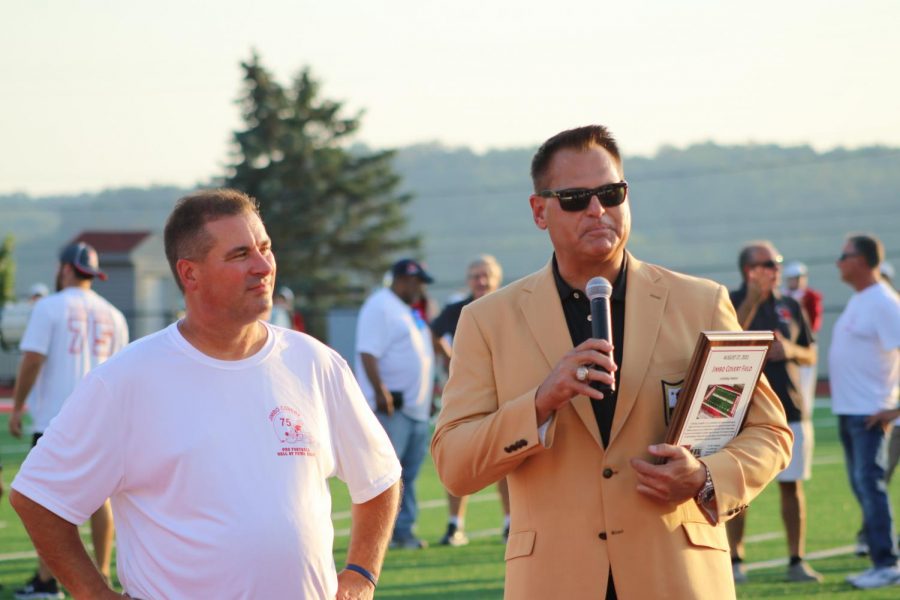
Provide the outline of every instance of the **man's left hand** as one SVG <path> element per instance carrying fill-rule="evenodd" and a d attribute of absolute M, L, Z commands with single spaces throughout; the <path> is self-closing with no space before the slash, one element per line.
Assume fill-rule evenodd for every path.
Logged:
<path fill-rule="evenodd" d="M 884 430 L 887 430 L 893 421 L 900 417 L 900 409 L 887 409 L 866 417 L 865 425 L 867 429 L 878 427 Z"/>
<path fill-rule="evenodd" d="M 706 471 L 704 465 L 699 461 L 685 448 L 666 444 L 649 445 L 649 452 L 654 456 L 667 459 L 666 464 L 654 464 L 638 458 L 631 459 L 631 464 L 636 472 L 638 481 L 637 491 L 650 498 L 662 502 L 677 504 L 694 497 L 706 482 Z"/>
<path fill-rule="evenodd" d="M 362 575 L 353 571 L 343 570 L 338 575 L 338 590 L 336 596 L 336 600 L 371 600 L 374 596 L 375 587 Z"/>

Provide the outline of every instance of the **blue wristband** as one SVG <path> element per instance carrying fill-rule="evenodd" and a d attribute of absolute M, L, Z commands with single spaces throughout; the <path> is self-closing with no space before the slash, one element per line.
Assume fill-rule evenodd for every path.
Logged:
<path fill-rule="evenodd" d="M 363 567 L 353 563 L 349 563 L 345 565 L 345 570 L 353 571 L 361 575 L 371 582 L 373 587 L 377 587 L 377 580 L 373 574 L 369 571 Z"/>

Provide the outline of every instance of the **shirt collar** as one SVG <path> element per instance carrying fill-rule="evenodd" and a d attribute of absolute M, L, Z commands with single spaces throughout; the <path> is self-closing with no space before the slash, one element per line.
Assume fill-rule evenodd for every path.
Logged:
<path fill-rule="evenodd" d="M 627 271 L 629 256 L 625 251 L 621 269 L 613 285 L 611 299 L 617 301 L 623 301 L 625 297 L 627 284 Z M 557 259 L 554 252 L 552 259 L 552 270 L 558 293 L 561 300 L 565 300 L 572 296 L 577 290 L 568 284 L 561 276 L 559 271 Z"/>
<path fill-rule="evenodd" d="M 780 300 L 782 296 L 781 292 L 778 288 L 774 288 L 772 292 L 771 296 L 762 302 L 776 302 Z M 739 289 L 739 294 L 740 292 L 745 298 L 748 292 L 746 281 L 744 281 Z"/>

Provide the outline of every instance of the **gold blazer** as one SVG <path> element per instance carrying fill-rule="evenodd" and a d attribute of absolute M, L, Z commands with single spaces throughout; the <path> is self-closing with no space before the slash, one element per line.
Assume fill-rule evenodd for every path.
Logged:
<path fill-rule="evenodd" d="M 625 337 L 617 403 L 608 447 L 603 449 L 589 397 L 579 396 L 555 414 L 543 446 L 539 441 L 534 404 L 535 389 L 572 345 L 550 265 L 465 307 L 454 339 L 454 353 L 432 446 L 435 465 L 448 490 L 457 495 L 471 494 L 507 476 L 511 499 L 511 530 L 506 550 L 506 599 L 604 599 L 611 566 L 618 595 L 622 599 L 705 598 L 718 600 L 735 597 L 724 521 L 741 511 L 789 461 L 792 439 L 780 402 L 764 379 L 758 387 L 742 432 L 720 452 L 704 458 L 715 485 L 719 522 L 713 526 L 693 499 L 676 505 L 659 503 L 636 493 L 636 476 L 628 460 L 635 456 L 651 460 L 646 446 L 663 441 L 669 413 L 664 385 L 683 381 L 700 330 L 740 330 L 726 289 L 713 282 L 676 273 L 628 256 Z"/>

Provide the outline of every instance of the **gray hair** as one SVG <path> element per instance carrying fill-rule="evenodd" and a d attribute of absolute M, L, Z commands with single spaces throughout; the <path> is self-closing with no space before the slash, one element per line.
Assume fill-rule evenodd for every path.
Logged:
<path fill-rule="evenodd" d="M 492 275 L 496 276 L 498 280 L 502 281 L 503 275 L 502 267 L 501 266 L 495 257 L 489 254 L 481 254 L 473 259 L 467 266 L 467 273 L 477 267 L 484 266 L 488 268 Z"/>

